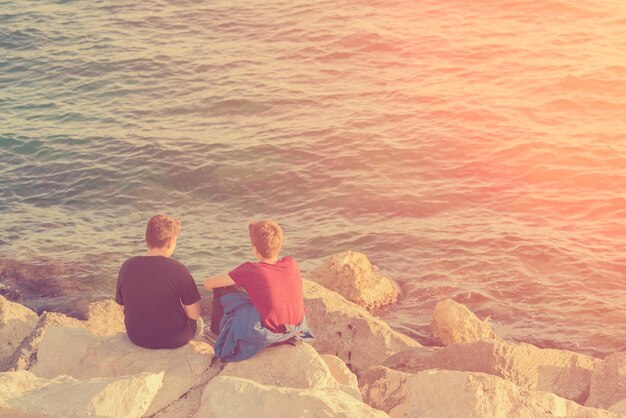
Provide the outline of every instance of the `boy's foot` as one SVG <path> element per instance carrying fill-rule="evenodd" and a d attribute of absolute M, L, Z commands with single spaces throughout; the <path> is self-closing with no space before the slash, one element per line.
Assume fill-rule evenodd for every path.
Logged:
<path fill-rule="evenodd" d="M 205 327 L 207 328 L 201 327 L 193 338 L 193 340 L 195 340 L 209 343 L 212 346 L 216 345 L 215 344 L 217 339 L 217 335 L 216 335 L 211 331 L 209 327 Z"/>
<path fill-rule="evenodd" d="M 208 327 L 203 330 L 204 331 L 200 334 L 204 340 L 208 341 L 211 345 L 215 344 L 218 337 L 219 336 L 215 334 L 211 331 L 209 327 Z"/>
<path fill-rule="evenodd" d="M 285 343 L 292 345 L 293 346 L 297 346 L 303 343 L 303 341 L 300 337 L 296 336 L 294 336 Z"/>

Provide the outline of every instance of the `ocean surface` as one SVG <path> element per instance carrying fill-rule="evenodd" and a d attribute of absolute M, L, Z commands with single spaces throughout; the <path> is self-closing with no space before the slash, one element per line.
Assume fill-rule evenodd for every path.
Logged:
<path fill-rule="evenodd" d="M 397 329 L 428 345 L 432 310 L 437 300 L 452 297 L 492 323 L 498 334 L 507 339 L 573 350 L 601 357 L 626 347 L 626 4 L 621 0 L 475 0 L 344 0 L 140 1 L 0 1 L 0 293 L 35 308 L 77 313 L 89 301 L 113 296 L 118 268 L 127 257 L 144 253 L 144 225 L 152 214 L 167 213 L 182 219 L 183 226 L 175 257 L 187 265 L 199 283 L 208 275 L 221 273 L 252 257 L 247 234 L 248 220 L 269 217 L 279 220 L 286 233 L 284 252 L 295 257 L 304 271 L 317 267 L 328 255 L 347 250 L 363 251 L 386 275 L 398 281 L 404 292 L 401 302 L 376 313 Z"/>

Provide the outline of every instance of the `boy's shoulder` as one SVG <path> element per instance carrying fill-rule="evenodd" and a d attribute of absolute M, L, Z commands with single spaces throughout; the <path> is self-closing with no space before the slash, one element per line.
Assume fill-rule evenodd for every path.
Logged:
<path fill-rule="evenodd" d="M 252 263 L 250 263 L 256 266 L 271 266 L 282 267 L 297 266 L 297 264 L 294 258 L 290 256 L 285 256 L 281 258 L 274 264 L 267 264 L 262 262 L 258 262 Z"/>
<path fill-rule="evenodd" d="M 280 259 L 273 265 L 264 264 L 267 268 L 263 268 L 270 274 L 286 274 L 284 273 L 290 274 L 296 270 L 300 270 L 294 258 L 290 256 L 285 256 Z M 258 263 L 263 264 L 265 263 Z"/>
<path fill-rule="evenodd" d="M 140 261 L 141 256 L 133 256 L 135 257 L 131 257 L 125 260 L 121 266 L 120 270 L 124 270 L 140 262 L 139 259 Z"/>
<path fill-rule="evenodd" d="M 274 264 L 269 264 L 262 262 L 258 262 L 246 261 L 238 266 L 229 273 L 230 276 L 245 274 L 270 274 L 274 271 L 276 271 L 275 267 L 277 267 L 281 270 L 288 268 L 298 268 L 294 259 L 290 256 L 285 256 L 280 259 Z"/>
<path fill-rule="evenodd" d="M 187 270 L 184 264 L 174 259 L 168 257 L 154 256 L 135 256 L 126 260 L 122 265 L 120 269 L 121 271 L 130 267 L 140 268 L 143 266 L 147 267 L 156 266 L 178 270 Z"/>
<path fill-rule="evenodd" d="M 296 268 L 298 268 L 298 265 L 295 259 L 291 256 L 285 256 L 279 261 L 287 265 L 292 266 Z"/>

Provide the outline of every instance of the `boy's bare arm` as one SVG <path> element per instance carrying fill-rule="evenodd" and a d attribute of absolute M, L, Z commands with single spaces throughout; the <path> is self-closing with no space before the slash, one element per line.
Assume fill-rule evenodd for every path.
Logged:
<path fill-rule="evenodd" d="M 224 274 L 216 276 L 212 276 L 206 279 L 203 285 L 206 289 L 211 290 L 215 288 L 228 286 L 236 284 L 235 283 L 228 274 Z"/>
<path fill-rule="evenodd" d="M 197 320 L 200 316 L 201 311 L 200 302 L 197 302 L 190 305 L 183 305 L 187 317 L 193 320 Z"/>

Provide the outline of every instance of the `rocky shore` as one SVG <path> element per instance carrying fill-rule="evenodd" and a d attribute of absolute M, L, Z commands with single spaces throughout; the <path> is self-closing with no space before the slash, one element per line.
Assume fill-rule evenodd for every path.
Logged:
<path fill-rule="evenodd" d="M 626 417 L 626 352 L 615 353 L 602 360 L 572 352 L 502 341 L 488 325 L 463 306 L 449 299 L 438 302 L 433 315 L 432 334 L 440 346 L 426 347 L 394 330 L 367 310 L 395 302 L 399 291 L 392 281 L 373 268 L 364 255 L 348 251 L 334 256 L 309 274 L 304 286 L 308 321 L 317 338 L 313 344 L 286 345 L 268 348 L 248 361 L 226 364 L 214 360 L 211 342 L 198 339 L 176 350 L 149 350 L 133 346 L 125 336 L 122 313 L 112 299 L 91 304 L 86 322 L 47 311 L 40 316 L 23 306 L 0 297 L 0 416 L 17 417 L 236 417 Z"/>

